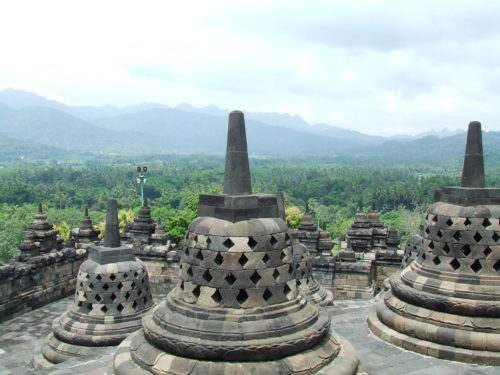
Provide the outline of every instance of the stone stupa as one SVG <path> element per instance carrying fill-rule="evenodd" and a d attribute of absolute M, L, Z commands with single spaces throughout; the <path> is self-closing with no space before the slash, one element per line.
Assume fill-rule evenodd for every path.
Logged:
<path fill-rule="evenodd" d="M 99 236 L 101 232 L 99 227 L 93 225 L 92 220 L 89 215 L 88 208 L 85 208 L 84 216 L 81 220 L 79 228 L 73 228 L 70 233 L 73 241 L 80 247 L 87 248 L 96 243 L 100 241 Z"/>
<path fill-rule="evenodd" d="M 434 204 L 429 208 L 422 234 L 423 242 L 415 260 L 398 275 L 389 280 L 390 288 L 379 301 L 375 310 L 369 314 L 368 323 L 373 333 L 383 339 L 403 348 L 439 358 L 482 364 L 500 365 L 500 188 L 485 188 L 481 127 L 480 122 L 471 122 L 469 126 L 461 187 L 444 187 L 436 192 Z"/>
<path fill-rule="evenodd" d="M 318 372 L 334 374 L 355 374 L 358 363 L 354 349 L 331 330 L 328 313 L 299 294 L 291 241 L 287 226 L 281 217 L 276 195 L 252 194 L 243 113 L 234 110 L 229 116 L 229 123 L 224 184 L 224 194 L 201 194 L 198 216 L 189 226 L 184 243 L 180 269 L 180 279 L 175 288 L 159 306 L 143 319 L 143 330 L 134 333 L 118 347 L 109 371 L 117 375 L 128 374 L 254 374 L 310 374 Z"/>
<path fill-rule="evenodd" d="M 127 335 L 141 328 L 141 318 L 154 304 L 149 287 L 148 275 L 143 263 L 135 257 L 132 248 L 121 246 L 118 227 L 117 202 L 112 199 L 108 203 L 104 240 L 103 246 L 90 246 L 88 259 L 79 267 L 74 303 L 59 317 L 53 320 L 51 333 L 41 348 L 41 355 L 36 353 L 33 362 L 35 369 L 43 368 L 78 357 L 96 354 L 106 347 L 118 345 Z"/>

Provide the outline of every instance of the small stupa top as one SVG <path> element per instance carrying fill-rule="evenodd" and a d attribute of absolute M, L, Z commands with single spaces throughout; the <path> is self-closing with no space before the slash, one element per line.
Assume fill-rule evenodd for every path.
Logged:
<path fill-rule="evenodd" d="M 373 211 L 368 214 L 368 221 L 372 227 L 379 226 L 383 226 L 383 222 L 382 224 L 380 220 L 380 214 L 377 212 Z"/>
<path fill-rule="evenodd" d="M 134 220 L 134 222 L 130 225 L 129 230 L 131 232 L 150 234 L 154 233 L 155 228 L 155 224 L 151 216 L 151 209 L 148 205 L 148 201 L 145 197 L 144 203 L 139 212 L 138 216 Z"/>
<path fill-rule="evenodd" d="M 38 212 L 35 216 L 33 221 L 31 225 L 29 227 L 30 230 L 39 231 L 48 231 L 53 229 L 53 225 L 47 222 L 47 216 L 44 212 L 42 207 L 42 203 L 39 203 Z"/>
<path fill-rule="evenodd" d="M 92 221 L 89 215 L 88 208 L 85 208 L 84 216 L 81 220 L 80 225 L 80 229 L 91 229 L 93 228 Z"/>
<path fill-rule="evenodd" d="M 117 201 L 114 199 L 109 199 L 108 203 L 103 246 L 91 246 L 89 250 L 89 259 L 94 261 L 99 264 L 103 264 L 128 261 L 134 261 L 135 257 L 132 248 L 121 245 L 119 230 L 119 225 L 117 211 Z"/>
<path fill-rule="evenodd" d="M 303 216 L 302 215 L 301 221 L 298 227 L 299 230 L 317 231 L 317 226 L 318 225 L 314 224 L 312 216 L 309 211 L 309 207 L 306 203 L 305 212 Z"/>
<path fill-rule="evenodd" d="M 368 224 L 369 221 L 367 216 L 364 212 L 360 212 L 355 215 L 355 216 L 354 224 Z"/>
<path fill-rule="evenodd" d="M 274 218 L 280 215 L 278 204 L 278 198 L 276 194 L 252 194 L 248 155 L 246 137 L 244 116 L 241 111 L 232 111 L 229 115 L 228 134 L 225 167 L 224 185 L 223 194 L 201 194 L 199 202 L 198 216 L 203 217 L 212 217 L 233 222 L 255 218 Z"/>
<path fill-rule="evenodd" d="M 500 188 L 485 188 L 485 182 L 484 163 L 482 142 L 481 123 L 473 120 L 469 124 L 462 176 L 462 186 L 458 187 L 452 186 L 445 187 L 435 192 L 435 201 L 465 206 L 488 205 L 500 205 Z"/>

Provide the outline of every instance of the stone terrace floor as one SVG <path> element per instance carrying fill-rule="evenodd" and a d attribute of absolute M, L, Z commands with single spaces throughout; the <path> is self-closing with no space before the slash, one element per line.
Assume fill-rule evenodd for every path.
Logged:
<path fill-rule="evenodd" d="M 352 300 L 336 302 L 334 306 L 328 308 L 331 315 L 334 329 L 351 342 L 358 352 L 361 364 L 360 373 L 366 374 L 381 375 L 401 374 L 406 375 L 433 375 L 500 374 L 500 367 L 484 366 L 476 366 L 453 362 L 420 355 L 395 347 L 380 340 L 370 333 L 365 322 L 368 310 L 373 306 L 373 301 Z M 30 364 L 31 358 L 34 350 L 43 340 L 49 332 L 52 319 L 60 315 L 73 300 L 69 297 L 0 324 L 0 375 L 41 374 L 68 375 L 84 374 L 89 375 L 103 375 L 112 355 L 112 350 L 103 351 L 98 358 L 81 359 L 61 364 L 50 370 L 38 371 L 32 371 Z"/>

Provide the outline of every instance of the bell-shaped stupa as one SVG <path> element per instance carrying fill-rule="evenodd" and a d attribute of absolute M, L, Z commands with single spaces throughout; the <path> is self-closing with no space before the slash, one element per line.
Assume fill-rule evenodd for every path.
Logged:
<path fill-rule="evenodd" d="M 78 273 L 75 298 L 74 303 L 59 317 L 53 320 L 51 333 L 41 348 L 41 355 L 34 356 L 34 368 L 42 368 L 78 357 L 94 354 L 105 347 L 118 345 L 127 335 L 141 328 L 141 318 L 154 304 L 150 291 L 147 271 L 143 263 L 135 257 L 132 248 L 121 246 L 119 233 L 116 200 L 111 199 L 108 205 L 103 246 L 90 246 L 88 259 L 81 265 Z"/>
<path fill-rule="evenodd" d="M 189 226 L 184 244 L 180 267 L 180 279 L 175 288 L 159 306 L 143 319 L 143 330 L 131 335 L 118 348 L 111 367 L 115 374 L 299 374 L 309 374 L 328 369 L 336 374 L 354 374 L 358 365 L 354 349 L 331 330 L 328 313 L 306 299 L 299 292 L 290 233 L 281 216 L 276 195 L 252 194 L 251 188 L 244 119 L 242 111 L 232 111 L 229 116 L 229 125 L 224 186 L 224 194 L 200 195 L 199 215 Z"/>
<path fill-rule="evenodd" d="M 481 126 L 480 122 L 471 122 L 469 127 L 461 187 L 445 187 L 435 193 L 435 203 L 429 208 L 422 233 L 423 241 L 415 260 L 397 276 L 389 279 L 390 288 L 379 301 L 375 310 L 370 313 L 368 323 L 372 331 L 382 339 L 409 350 L 445 359 L 500 366 L 500 188 L 485 188 L 484 168 L 482 148 Z"/>

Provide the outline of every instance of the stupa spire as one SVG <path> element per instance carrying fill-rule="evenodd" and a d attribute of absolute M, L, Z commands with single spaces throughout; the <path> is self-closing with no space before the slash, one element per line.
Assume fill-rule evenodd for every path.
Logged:
<path fill-rule="evenodd" d="M 108 205 L 106 219 L 104 239 L 104 247 L 120 247 L 121 243 L 120 241 L 119 228 L 117 209 L 117 201 L 114 199 L 108 199 Z"/>
<path fill-rule="evenodd" d="M 485 188 L 484 160 L 483 155 L 481 123 L 477 121 L 471 121 L 469 124 L 464 162 L 462 176 L 462 187 L 481 188 Z"/>
<path fill-rule="evenodd" d="M 245 194 L 252 194 L 249 165 L 245 127 L 244 114 L 240 111 L 233 111 L 229 114 L 228 131 L 227 144 L 225 165 L 224 188 L 224 194 L 236 195 Z"/>

